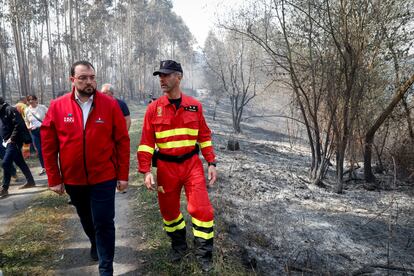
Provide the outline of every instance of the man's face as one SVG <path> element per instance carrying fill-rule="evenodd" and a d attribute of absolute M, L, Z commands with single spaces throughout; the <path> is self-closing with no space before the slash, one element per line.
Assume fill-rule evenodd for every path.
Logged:
<path fill-rule="evenodd" d="M 161 90 L 165 93 L 169 93 L 170 92 L 175 88 L 179 86 L 181 78 L 182 77 L 175 73 L 167 74 L 161 74 L 163 73 L 159 74 L 159 78 Z"/>
<path fill-rule="evenodd" d="M 102 86 L 101 92 L 106 95 L 113 97 L 113 93 L 114 92 L 110 91 L 110 87 L 109 85 L 106 85 Z"/>
<path fill-rule="evenodd" d="M 95 72 L 93 68 L 83 65 L 77 65 L 74 70 L 75 72 L 74 76 L 70 77 L 70 78 L 78 93 L 83 96 L 88 96 L 88 97 L 92 95 L 96 92 L 96 88 L 97 86 L 95 76 Z"/>

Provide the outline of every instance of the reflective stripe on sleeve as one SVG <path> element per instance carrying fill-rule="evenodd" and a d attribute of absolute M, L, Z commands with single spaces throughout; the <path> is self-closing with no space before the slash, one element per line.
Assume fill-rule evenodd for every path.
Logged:
<path fill-rule="evenodd" d="M 138 150 L 136 151 L 140 152 L 139 151 L 143 152 L 147 152 L 151 154 L 155 153 L 154 152 L 154 148 L 151 147 L 146 145 L 139 145 Z"/>
<path fill-rule="evenodd" d="M 210 146 L 212 146 L 212 142 L 210 141 L 207 141 L 200 143 L 200 148 L 204 148 Z"/>

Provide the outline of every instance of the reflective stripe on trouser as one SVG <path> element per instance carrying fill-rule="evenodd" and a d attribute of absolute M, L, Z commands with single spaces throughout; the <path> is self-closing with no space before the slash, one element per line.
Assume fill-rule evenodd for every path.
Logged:
<path fill-rule="evenodd" d="M 164 219 L 164 228 L 167 233 L 167 234 L 171 239 L 171 245 L 173 249 L 179 252 L 183 252 L 187 249 L 186 236 L 186 228 L 185 221 L 181 213 L 180 213 L 178 217 L 174 220 L 168 221 Z"/>
<path fill-rule="evenodd" d="M 194 226 L 194 219 L 200 222 L 198 226 L 206 228 L 211 228 L 211 230 L 201 229 L 197 229 L 199 236 L 195 235 L 196 240 L 200 238 L 211 244 L 209 251 L 211 256 L 212 244 L 212 226 L 200 225 L 201 222 L 210 223 L 214 220 L 214 212 L 208 196 L 205 178 L 202 163 L 197 154 L 181 163 L 176 163 L 158 160 L 157 179 L 157 184 L 163 186 L 164 193 L 158 191 L 158 199 L 161 213 L 164 221 L 170 222 L 179 219 L 181 214 L 180 207 L 180 198 L 183 185 L 187 199 L 187 208 L 188 212 L 193 219 Z M 179 224 L 177 220 L 178 224 L 165 229 L 170 237 L 170 233 L 177 232 Z M 176 230 L 170 232 L 167 230 Z M 201 232 L 205 232 L 203 235 Z M 204 244 L 207 242 L 201 242 Z"/>
<path fill-rule="evenodd" d="M 212 220 L 207 222 L 198 220 L 194 218 L 192 220 L 193 230 L 195 249 L 195 253 L 196 257 L 204 259 L 208 259 L 208 260 L 212 258 L 213 243 L 214 231 L 213 227 L 215 222 Z"/>

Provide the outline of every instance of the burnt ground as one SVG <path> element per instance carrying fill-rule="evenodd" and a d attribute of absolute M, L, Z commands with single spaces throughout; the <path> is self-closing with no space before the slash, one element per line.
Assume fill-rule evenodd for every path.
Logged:
<path fill-rule="evenodd" d="M 305 140 L 288 136 L 286 123 L 283 119 L 267 118 L 253 118 L 242 124 L 243 135 L 232 135 L 229 107 L 221 103 L 216 121 L 212 121 L 212 105 L 204 99 L 206 119 L 214 133 L 214 142 L 217 156 L 220 178 L 215 188 L 211 190 L 210 196 L 216 209 L 216 219 L 225 224 L 227 231 L 219 234 L 222 239 L 229 239 L 241 249 L 245 264 L 259 274 L 276 275 L 414 275 L 414 226 L 413 183 L 394 182 L 392 175 L 376 175 L 382 181 L 382 189 L 375 191 L 365 191 L 363 181 L 346 182 L 344 194 L 334 193 L 334 172 L 331 168 L 325 181 L 326 187 L 322 188 L 311 185 L 308 177 L 310 157 Z M 232 138 L 237 138 L 240 142 L 240 151 L 227 151 L 227 141 Z M 362 170 L 356 174 L 362 179 Z M 246 114 L 254 114 L 248 110 Z M 283 111 L 283 105 L 278 106 Z"/>
<path fill-rule="evenodd" d="M 300 130 L 294 130 L 282 118 L 251 118 L 242 124 L 243 135 L 232 135 L 229 106 L 224 103 L 220 103 L 216 121 L 212 121 L 212 104 L 207 98 L 200 98 L 204 104 L 206 118 L 211 129 L 218 159 L 219 181 L 210 192 L 210 197 L 216 211 L 216 223 L 225 226 L 217 234 L 216 250 L 226 250 L 218 247 L 219 243 L 233 246 L 232 251 L 240 252 L 245 265 L 255 273 L 261 275 L 414 275 L 414 183 L 394 182 L 392 175 L 376 175 L 382 182 L 382 190 L 365 191 L 363 181 L 345 183 L 345 193 L 340 195 L 334 192 L 334 170 L 330 169 L 323 189 L 309 184 L 308 171 L 310 156 L 305 141 L 300 138 Z M 140 256 L 146 252 L 140 244 L 138 231 L 132 221 L 131 201 L 134 187 L 126 194 L 117 194 L 116 221 L 117 233 L 115 263 L 115 275 L 140 275 Z M 67 222 L 68 238 L 62 250 L 56 275 L 97 275 L 97 264 L 89 261 L 89 245 L 73 209 L 73 218 Z M 241 151 L 227 151 L 227 140 L 237 138 L 240 142 Z M 18 212 L 14 203 L 6 217 L 10 220 L 13 212 Z M 141 111 L 133 115 L 138 119 L 143 115 Z M 247 116 L 258 114 L 248 109 Z M 267 97 L 265 106 L 269 107 L 271 100 Z M 284 106 L 280 104 L 276 107 L 283 112 Z M 3 199 L 1 204 L 6 204 L 10 199 Z M 135 162 L 135 156 L 131 154 L 131 162 Z"/>

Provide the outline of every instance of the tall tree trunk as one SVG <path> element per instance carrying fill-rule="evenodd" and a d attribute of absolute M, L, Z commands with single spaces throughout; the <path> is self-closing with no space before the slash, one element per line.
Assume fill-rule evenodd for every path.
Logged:
<path fill-rule="evenodd" d="M 402 98 L 402 102 L 404 109 L 405 113 L 408 127 L 409 135 L 412 143 L 414 143 L 414 132 L 413 123 L 411 117 L 411 112 L 406 99 L 405 97 Z"/>
<path fill-rule="evenodd" d="M 0 78 L 1 90 L 1 94 L 4 100 L 6 97 L 6 86 L 5 69 L 5 65 L 3 61 L 3 54 L 4 53 L 0 52 Z M 6 56 L 5 54 L 4 56 Z"/>
<path fill-rule="evenodd" d="M 51 40 L 50 28 L 50 24 L 49 9 L 47 0 L 43 0 L 45 1 L 45 5 L 46 25 L 47 37 L 50 67 L 51 86 L 52 90 L 52 98 L 56 98 L 55 78 L 55 72 L 54 55 L 54 51 Z"/>
<path fill-rule="evenodd" d="M 73 18 L 73 0 L 69 0 L 69 24 L 70 42 L 71 61 L 73 64 L 76 58 L 76 53 L 74 43 L 74 37 Z"/>
<path fill-rule="evenodd" d="M 371 163 L 372 159 L 372 146 L 376 132 L 383 123 L 387 117 L 391 114 L 393 110 L 398 103 L 404 96 L 405 94 L 414 82 L 414 73 L 410 78 L 405 81 L 394 93 L 394 95 L 390 103 L 374 122 L 374 123 L 368 130 L 365 135 L 364 158 L 364 173 L 365 181 L 371 183 L 375 183 L 375 177 L 372 171 Z"/>
<path fill-rule="evenodd" d="M 44 92 L 45 90 L 43 78 L 44 74 L 44 69 L 42 55 L 43 36 L 44 28 L 44 24 L 43 22 L 41 29 L 40 35 L 39 35 L 35 33 L 36 39 L 35 38 L 37 47 L 34 48 L 37 64 L 37 76 L 39 84 L 37 85 L 40 87 L 40 91 L 39 95 L 40 101 L 43 105 L 45 97 Z"/>
<path fill-rule="evenodd" d="M 28 95 L 27 81 L 27 74 L 25 71 L 24 59 L 25 57 L 22 47 L 21 35 L 19 19 L 15 17 L 13 17 L 12 21 L 12 25 L 16 51 L 18 64 L 19 74 L 19 87 L 20 95 Z"/>
<path fill-rule="evenodd" d="M 56 20 L 57 39 L 58 47 L 58 54 L 56 63 L 57 69 L 56 75 L 58 76 L 57 81 L 57 86 L 60 91 L 64 88 L 62 81 L 63 80 L 67 78 L 67 73 L 63 64 L 63 57 L 62 48 L 60 18 L 58 0 L 55 0 L 55 8 L 56 14 L 55 12 Z M 48 45 L 50 45 L 49 42 Z"/>

